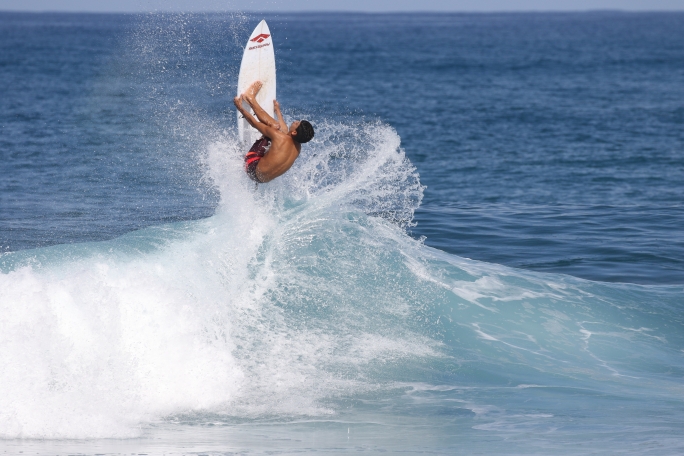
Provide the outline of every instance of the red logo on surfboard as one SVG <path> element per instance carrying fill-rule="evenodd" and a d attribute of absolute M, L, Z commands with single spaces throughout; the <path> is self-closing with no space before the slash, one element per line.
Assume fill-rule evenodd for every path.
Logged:
<path fill-rule="evenodd" d="M 251 39 L 250 41 L 258 43 L 262 43 L 265 40 L 271 36 L 268 34 L 261 34 Z"/>

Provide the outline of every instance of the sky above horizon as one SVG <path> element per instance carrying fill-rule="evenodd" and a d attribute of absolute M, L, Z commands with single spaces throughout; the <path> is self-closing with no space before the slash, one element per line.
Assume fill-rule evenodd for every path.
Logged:
<path fill-rule="evenodd" d="M 684 0 L 556 0 L 552 2 L 545 0 L 286 0 L 166 0 L 0 0 L 0 10 L 11 11 L 62 11 L 117 12 L 170 11 L 232 11 L 236 10 L 253 11 L 363 11 L 371 12 L 410 11 L 483 11 L 575 11 L 598 10 L 651 11 L 675 10 L 684 11 Z"/>

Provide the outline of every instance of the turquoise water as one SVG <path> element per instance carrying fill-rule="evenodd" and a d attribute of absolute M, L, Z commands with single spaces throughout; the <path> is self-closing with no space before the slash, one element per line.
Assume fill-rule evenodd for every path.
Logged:
<path fill-rule="evenodd" d="M 243 32 L 252 25 L 250 16 L 153 16 L 3 15 L 4 45 L 13 49 L 12 32 L 34 27 L 33 45 L 2 64 L 2 76 L 19 82 L 45 73 L 44 91 L 17 91 L 4 101 L 3 128 L 2 226 L 6 254 L 0 256 L 0 446 L 7 453 L 283 454 L 321 452 L 472 454 L 674 454 L 682 451 L 684 348 L 678 153 L 681 149 L 680 106 L 658 93 L 680 81 L 683 73 L 662 70 L 681 61 L 681 48 L 668 46 L 682 15 L 545 15 L 421 16 L 407 29 L 408 16 L 328 15 L 327 36 L 312 40 L 298 18 L 279 17 L 269 22 L 277 44 L 281 33 L 280 100 L 291 116 L 307 115 L 317 127 L 317 135 L 288 174 L 258 189 L 244 174 L 229 105 Z M 411 55 L 404 40 L 427 32 L 432 21 L 449 19 L 454 25 L 448 40 L 475 39 L 483 48 L 464 47 L 461 65 L 446 50 L 429 61 L 387 62 L 382 77 L 373 76 L 384 55 Z M 421 117 L 408 116 L 414 98 L 387 96 L 422 79 L 474 81 L 489 73 L 491 90 L 478 94 L 452 83 L 451 111 L 434 106 Z M 587 64 L 578 79 L 599 78 L 606 86 L 604 106 L 585 104 L 581 90 L 563 94 L 563 55 L 577 51 Z M 625 21 L 666 56 L 645 62 L 620 44 Z M 622 84 L 633 84 L 631 117 L 616 107 L 604 74 L 623 74 Z M 597 21 L 603 25 L 610 46 L 579 53 Z M 578 119 L 526 117 L 531 113 L 554 113 L 561 97 Z M 623 126 L 639 116 L 649 120 L 650 137 Z M 528 43 L 517 58 L 505 49 L 512 39 Z M 371 76 L 353 91 L 355 64 Z M 532 75 L 512 64 L 533 55 Z M 316 53 L 326 49 L 338 52 L 338 67 Z M 612 154 L 643 158 L 615 165 Z M 422 104 L 440 95 L 428 86 Z M 369 17 L 381 25 L 370 40 Z M 658 78 L 643 86 L 645 68 Z M 585 121 L 583 137 L 568 138 Z M 471 106 L 491 105 L 489 114 Z M 406 28 L 405 36 L 384 33 Z M 498 110 L 520 113 L 509 119 Z"/>

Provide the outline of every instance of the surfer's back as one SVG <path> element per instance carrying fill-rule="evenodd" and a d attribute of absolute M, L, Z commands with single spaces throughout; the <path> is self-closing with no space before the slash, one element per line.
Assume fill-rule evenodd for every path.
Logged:
<path fill-rule="evenodd" d="M 292 123 L 288 131 L 285 133 L 278 129 L 271 127 L 273 137 L 269 138 L 271 141 L 271 147 L 258 164 L 256 169 L 260 182 L 267 182 L 283 174 L 289 170 L 301 152 L 301 144 L 309 141 L 313 138 L 314 134 L 313 126 L 306 120 L 300 120 Z"/>
<path fill-rule="evenodd" d="M 301 149 L 301 144 L 295 141 L 290 135 L 277 131 L 271 138 L 271 147 L 257 165 L 256 172 L 260 182 L 268 182 L 283 174 L 289 170 L 299 156 Z"/>

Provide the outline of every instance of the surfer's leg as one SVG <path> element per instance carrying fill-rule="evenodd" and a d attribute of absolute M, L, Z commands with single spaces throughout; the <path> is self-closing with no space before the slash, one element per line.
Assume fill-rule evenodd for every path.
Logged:
<path fill-rule="evenodd" d="M 256 157 L 249 161 L 246 160 L 245 170 L 248 175 L 253 181 L 257 183 L 261 183 L 261 180 L 258 178 L 256 169 L 261 158 L 262 157 Z"/>
<path fill-rule="evenodd" d="M 248 153 L 256 153 L 262 156 L 266 153 L 270 144 L 270 139 L 262 135 L 259 139 L 257 139 L 250 149 Z"/>
<path fill-rule="evenodd" d="M 263 136 L 255 142 L 245 157 L 245 170 L 249 177 L 257 183 L 261 183 L 261 181 L 257 175 L 257 167 L 260 160 L 265 154 L 270 143 L 269 139 Z"/>

